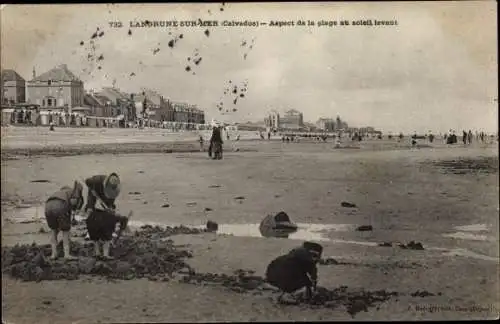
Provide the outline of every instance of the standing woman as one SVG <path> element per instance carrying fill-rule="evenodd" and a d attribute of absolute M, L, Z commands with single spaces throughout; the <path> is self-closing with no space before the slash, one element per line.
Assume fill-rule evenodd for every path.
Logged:
<path fill-rule="evenodd" d="M 213 128 L 212 135 L 210 141 L 209 147 L 209 151 L 208 153 L 210 158 L 212 155 L 212 151 L 214 144 L 219 143 L 222 145 L 223 143 L 221 132 L 221 128 L 220 126 L 216 126 Z"/>

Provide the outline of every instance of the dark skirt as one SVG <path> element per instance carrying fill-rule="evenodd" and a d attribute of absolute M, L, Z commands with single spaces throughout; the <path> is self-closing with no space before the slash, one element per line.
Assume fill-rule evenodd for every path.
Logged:
<path fill-rule="evenodd" d="M 312 286 L 312 283 L 306 272 L 298 261 L 293 258 L 289 255 L 283 255 L 272 261 L 268 266 L 266 273 L 266 279 L 268 283 L 287 293 L 291 293 L 307 286 Z"/>
<path fill-rule="evenodd" d="M 45 207 L 45 217 L 48 225 L 51 230 L 64 231 L 69 231 L 71 227 L 71 209 L 68 203 L 62 200 L 58 199 L 51 199 L 46 202 Z"/>
<path fill-rule="evenodd" d="M 108 241 L 112 240 L 112 235 L 115 230 L 116 226 L 118 220 L 116 216 L 108 212 L 99 210 L 93 210 L 86 220 L 87 229 L 89 236 L 92 241 L 96 241 L 100 240 L 104 241 Z"/>

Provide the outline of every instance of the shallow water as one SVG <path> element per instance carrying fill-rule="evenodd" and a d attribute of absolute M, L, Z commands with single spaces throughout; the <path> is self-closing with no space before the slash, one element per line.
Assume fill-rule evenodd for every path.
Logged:
<path fill-rule="evenodd" d="M 492 237 L 489 237 L 485 235 L 481 235 L 472 233 L 464 232 L 457 232 L 453 233 L 443 234 L 443 237 L 448 237 L 456 239 L 466 240 L 483 241 L 488 241 L 493 242 L 496 240 Z"/>
<path fill-rule="evenodd" d="M 488 230 L 488 226 L 485 224 L 470 224 L 472 225 L 455 226 L 454 228 L 458 231 L 473 231 L 471 232 L 480 231 L 486 231 Z"/>
<path fill-rule="evenodd" d="M 485 232 L 489 231 L 488 225 L 483 223 L 479 223 L 477 224 L 463 225 L 459 226 L 455 226 L 453 229 L 457 231 L 453 233 L 448 233 L 442 234 L 443 237 L 447 237 L 462 240 L 482 241 L 495 242 L 496 239 L 494 237 L 486 235 L 486 233 L 481 234 L 473 233 L 474 232 Z"/>
<path fill-rule="evenodd" d="M 298 229 L 296 233 L 290 234 L 288 239 L 305 241 L 304 240 L 328 242 L 340 244 L 351 244 L 365 246 L 376 247 L 380 244 L 376 242 L 337 239 L 329 238 L 328 234 L 332 232 L 353 232 L 358 225 L 353 224 L 317 224 L 297 223 Z M 44 222 L 43 206 L 34 206 L 36 207 L 17 208 L 6 211 L 3 216 L 11 221 L 16 223 L 35 222 Z M 248 223 L 244 224 L 219 224 L 217 233 L 220 235 L 229 235 L 241 237 L 255 237 L 262 238 L 259 229 L 259 223 Z M 476 253 L 467 249 L 459 248 L 447 248 L 426 246 L 424 250 L 431 251 L 436 251 L 445 256 L 458 257 L 466 257 L 489 261 L 498 262 L 498 257 L 493 257 Z M 482 241 L 495 241 L 495 238 L 488 236 L 465 232 L 456 232 L 454 233 L 443 233 L 442 236 L 456 239 Z M 154 222 L 146 222 L 132 219 L 128 225 L 133 229 L 139 229 L 141 226 L 148 225 L 164 227 L 169 226 L 173 227 L 182 225 L 193 228 L 205 228 L 205 224 L 169 224 Z M 487 224 L 472 224 L 453 227 L 456 230 L 460 229 L 463 231 L 483 231 L 487 230 Z M 84 220 L 83 216 L 77 215 L 76 220 L 80 221 Z"/>

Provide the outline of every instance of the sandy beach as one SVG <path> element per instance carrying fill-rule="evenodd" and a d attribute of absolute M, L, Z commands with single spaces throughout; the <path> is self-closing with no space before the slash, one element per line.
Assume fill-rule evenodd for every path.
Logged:
<path fill-rule="evenodd" d="M 120 211 L 135 211 L 131 226 L 139 232 L 144 224 L 202 228 L 209 219 L 220 224 L 218 233 L 175 234 L 167 237 L 176 245 L 193 253 L 185 262 L 199 273 L 230 275 L 241 269 L 251 270 L 255 276 L 263 277 L 267 265 L 272 259 L 308 240 L 319 241 L 324 247 L 323 258 L 335 260 L 334 264 L 319 264 L 319 286 L 329 289 L 340 289 L 339 293 L 360 298 L 381 291 L 398 292 L 390 298 L 351 315 L 344 306 L 281 305 L 276 302 L 277 292 L 265 289 L 229 290 L 226 286 L 206 282 L 186 283 L 173 277 L 167 281 L 145 278 L 114 280 L 98 275 L 81 275 L 75 280 L 22 281 L 4 273 L 2 280 L 2 318 L 9 323 L 153 322 L 371 320 L 426 320 L 491 319 L 499 317 L 498 143 L 448 146 L 439 140 L 432 144 L 421 140 L 415 149 L 407 139 L 399 144 L 396 140 L 369 140 L 356 143 L 357 148 L 334 149 L 332 141 L 320 144 L 305 140 L 298 143 L 282 143 L 277 136 L 270 141 L 257 141 L 251 133 L 238 142 L 226 141 L 224 160 L 214 161 L 200 150 L 194 133 L 167 135 L 157 130 L 120 130 L 76 130 L 60 128 L 51 133 L 44 129 L 2 129 L 2 261 L 8 248 L 18 244 L 48 244 L 49 239 L 43 213 L 43 203 L 48 195 L 62 186 L 98 173 L 118 172 L 122 180 L 122 190 L 117 202 Z M 287 239 L 262 238 L 257 227 L 264 216 L 281 211 L 286 211 L 301 229 Z M 403 249 L 399 245 L 420 241 L 424 250 Z M 356 231 L 360 225 L 372 225 L 373 231 Z M 342 207 L 342 201 L 356 204 L 353 208 Z M 86 242 L 75 236 L 74 243 L 83 246 Z"/>

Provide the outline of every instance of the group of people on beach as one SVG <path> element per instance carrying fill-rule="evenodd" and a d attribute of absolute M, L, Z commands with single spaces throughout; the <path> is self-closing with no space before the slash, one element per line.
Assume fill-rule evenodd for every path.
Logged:
<path fill-rule="evenodd" d="M 73 186 L 64 186 L 48 197 L 45 204 L 45 217 L 48 225 L 51 230 L 51 259 L 58 259 L 58 234 L 62 231 L 63 241 L 63 255 L 66 260 L 74 260 L 78 258 L 70 253 L 70 231 L 75 221 L 75 215 L 80 211 L 84 214 L 88 236 L 94 244 L 95 257 L 107 260 L 114 259 L 110 252 L 112 239 L 118 239 L 127 228 L 131 213 L 127 216 L 120 215 L 117 211 L 116 200 L 120 192 L 121 184 L 120 179 L 117 173 L 113 173 L 106 175 L 101 174 L 88 177 L 84 182 L 88 189 L 87 200 L 84 207 L 84 187 L 80 181 L 74 181 Z M 282 303 L 284 294 L 291 294 L 302 288 L 306 288 L 306 296 L 311 299 L 313 291 L 316 287 L 318 278 L 317 273 L 317 264 L 320 260 L 323 248 L 320 244 L 306 241 L 303 245 L 294 249 L 287 253 L 276 258 L 269 263 L 266 272 L 266 278 L 268 283 L 280 289 L 282 293 L 277 300 Z M 214 141 L 221 140 L 216 130 Z"/>
<path fill-rule="evenodd" d="M 119 237 L 127 227 L 130 215 L 127 217 L 121 215 L 117 212 L 115 201 L 120 192 L 120 179 L 117 173 L 112 173 L 108 175 L 97 175 L 90 177 L 85 180 L 85 184 L 88 189 L 87 202 L 84 208 L 83 190 L 83 186 L 79 181 L 75 180 L 72 187 L 66 186 L 49 196 L 45 204 L 45 217 L 48 225 L 51 230 L 51 248 L 52 250 L 51 259 L 58 259 L 58 253 L 57 248 L 59 232 L 62 232 L 64 258 L 69 260 L 77 258 L 70 254 L 70 231 L 75 220 L 75 216 L 78 211 L 82 210 L 86 219 L 86 225 L 89 238 L 94 242 L 95 252 L 95 257 L 101 257 L 100 248 L 102 244 L 102 257 L 105 259 L 110 259 L 110 246 L 114 233 Z M 116 228 L 119 223 L 119 229 L 117 233 Z"/>
<path fill-rule="evenodd" d="M 484 132 L 483 131 L 479 132 L 475 131 L 475 136 L 470 129 L 467 133 L 467 131 L 463 129 L 462 134 L 462 141 L 464 145 L 471 145 L 474 139 L 479 142 L 485 143 L 488 139 L 488 135 Z M 449 129 L 448 133 L 444 134 L 443 139 L 446 144 L 456 144 L 458 141 L 458 137 L 455 132 L 456 131 Z"/>

